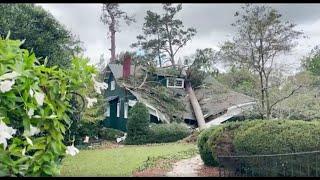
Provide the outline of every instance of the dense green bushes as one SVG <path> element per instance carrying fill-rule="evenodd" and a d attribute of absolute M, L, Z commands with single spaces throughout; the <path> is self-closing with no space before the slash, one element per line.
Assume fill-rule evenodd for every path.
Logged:
<path fill-rule="evenodd" d="M 127 125 L 127 137 L 125 141 L 126 144 L 143 144 L 147 142 L 148 135 L 149 129 L 149 114 L 146 106 L 142 103 L 138 102 L 137 104 L 133 106 L 133 108 L 129 111 Z"/>
<path fill-rule="evenodd" d="M 149 119 L 149 115 L 148 111 L 146 107 L 143 103 L 137 103 L 129 112 L 129 116 L 127 124 L 127 137 L 125 141 L 126 144 L 139 144 L 154 143 L 158 143 L 173 142 L 182 139 L 186 137 L 191 133 L 189 129 L 186 125 L 181 123 L 161 124 L 149 124 L 150 120 Z"/>
<path fill-rule="evenodd" d="M 188 136 L 191 132 L 188 127 L 184 124 L 180 123 L 174 123 L 176 122 L 169 124 L 152 124 L 150 127 L 148 138 L 148 142 L 151 143 L 159 143 L 172 142 L 177 141 L 184 138 Z"/>
<path fill-rule="evenodd" d="M 314 121 L 310 122 L 302 121 L 278 120 L 257 120 L 253 121 L 234 122 L 221 125 L 215 128 L 208 129 L 201 133 L 198 141 L 198 145 L 201 156 L 206 165 L 217 165 L 226 163 L 217 160 L 217 156 L 242 155 L 250 155 L 273 154 L 289 153 L 307 151 L 314 151 L 320 149 L 320 121 Z M 272 162 L 277 162 L 283 164 L 288 164 L 289 160 L 282 157 L 274 157 Z M 246 158 L 245 165 L 249 167 L 255 167 L 257 162 L 258 161 Z M 273 170 L 275 175 L 282 175 L 282 168 Z M 298 161 L 291 161 L 294 163 L 304 163 L 304 160 Z M 308 167 L 305 163 L 302 167 Z"/>
<path fill-rule="evenodd" d="M 124 136 L 124 132 L 116 129 L 108 128 L 103 127 L 103 128 L 100 129 L 98 133 L 99 134 L 99 138 L 101 139 L 115 141 L 116 139 L 117 138 L 122 137 Z"/>
<path fill-rule="evenodd" d="M 217 161 L 213 158 L 212 152 L 207 142 L 210 136 L 210 135 L 213 130 L 212 128 L 209 130 L 207 130 L 203 132 L 199 135 L 197 143 L 201 158 L 203 161 L 205 165 L 212 166 L 216 166 L 218 165 Z"/>

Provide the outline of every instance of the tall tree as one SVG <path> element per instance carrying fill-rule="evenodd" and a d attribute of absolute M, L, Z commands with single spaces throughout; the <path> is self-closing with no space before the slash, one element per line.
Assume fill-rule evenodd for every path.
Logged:
<path fill-rule="evenodd" d="M 237 30 L 237 36 L 234 37 L 232 41 L 225 42 L 221 49 L 223 57 L 231 61 L 235 65 L 242 67 L 246 67 L 254 71 L 259 75 L 260 87 L 260 97 L 262 114 L 266 115 L 266 118 L 269 119 L 271 114 L 272 106 L 269 95 L 270 81 L 270 75 L 273 71 L 274 67 L 274 62 L 280 53 L 285 53 L 290 51 L 296 45 L 295 40 L 301 36 L 303 32 L 294 30 L 296 25 L 289 22 L 288 21 L 284 22 L 281 19 L 281 14 L 274 9 L 265 5 L 259 6 L 247 5 L 242 7 L 242 11 L 235 14 L 238 18 L 234 24 L 232 24 Z"/>
<path fill-rule="evenodd" d="M 120 21 L 123 20 L 124 20 L 127 25 L 129 25 L 133 22 L 135 22 L 135 20 L 133 16 L 130 16 L 125 12 L 120 9 L 119 8 L 119 4 L 115 3 L 104 3 L 102 9 L 102 14 L 100 18 L 101 21 L 109 27 L 109 31 L 111 39 L 111 50 L 110 48 L 111 53 L 111 57 L 110 62 L 114 62 L 116 58 L 116 53 L 115 36 L 116 32 L 120 32 Z"/>
<path fill-rule="evenodd" d="M 170 61 L 173 66 L 175 66 L 175 56 L 186 44 L 196 33 L 196 28 L 190 28 L 184 29 L 183 23 L 180 19 L 176 19 L 176 14 L 182 10 L 182 5 L 178 4 L 176 7 L 171 4 L 163 4 L 164 14 L 160 15 L 151 11 L 147 11 L 147 15 L 145 18 L 145 22 L 143 28 L 143 35 L 137 36 L 138 42 L 133 44 L 133 47 L 136 47 L 140 45 L 141 48 L 157 57 L 160 65 L 164 63 L 162 62 L 167 59 Z"/>
<path fill-rule="evenodd" d="M 80 40 L 73 35 L 48 12 L 41 7 L 33 4 L 0 4 L 0 35 L 5 37 L 10 30 L 10 38 L 15 39 L 25 39 L 25 43 L 21 47 L 30 50 L 32 49 L 36 55 L 43 58 L 39 61 L 44 63 L 44 58 L 48 57 L 48 66 L 57 65 L 60 67 L 69 67 L 72 57 L 83 51 Z"/>

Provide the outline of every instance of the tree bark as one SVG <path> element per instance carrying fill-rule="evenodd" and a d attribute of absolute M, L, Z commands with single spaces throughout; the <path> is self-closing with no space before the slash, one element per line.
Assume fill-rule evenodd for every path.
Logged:
<path fill-rule="evenodd" d="M 109 28 L 111 35 L 111 47 L 110 52 L 111 50 L 111 55 L 110 62 L 114 62 L 116 58 L 115 57 L 115 53 L 116 55 L 115 51 L 116 47 L 115 46 L 115 32 L 116 34 L 115 25 L 115 19 L 112 13 L 110 11 L 109 14 L 111 18 L 111 22 Z"/>
<path fill-rule="evenodd" d="M 271 112 L 270 103 L 269 97 L 268 84 L 268 79 L 266 76 L 265 83 L 266 90 L 265 88 L 266 102 L 266 109 L 267 107 L 266 111 L 266 115 L 267 119 L 270 119 Z"/>
<path fill-rule="evenodd" d="M 159 33 L 156 35 L 158 36 L 157 41 L 158 39 L 158 56 L 159 62 L 159 66 L 162 67 L 162 64 L 160 50 L 160 40 Z"/>
<path fill-rule="evenodd" d="M 200 106 L 198 101 L 193 90 L 190 82 L 187 82 L 186 85 L 186 90 L 189 96 L 190 101 L 195 115 L 197 120 L 199 129 L 201 130 L 206 128 L 206 126 L 204 118 L 203 113 Z"/>
<path fill-rule="evenodd" d="M 262 114 L 264 114 L 265 108 L 265 97 L 264 99 L 265 94 L 263 81 L 263 77 L 262 72 L 259 72 L 260 83 L 261 93 L 261 104 Z M 263 115 L 262 118 L 263 120 Z"/>
<path fill-rule="evenodd" d="M 170 57 L 170 61 L 171 61 L 173 67 L 175 67 L 174 53 L 173 51 L 172 44 L 171 40 L 172 41 L 171 37 L 171 33 L 170 33 L 168 25 L 166 23 L 166 29 L 168 38 L 169 48 L 170 54 L 169 52 Z"/>

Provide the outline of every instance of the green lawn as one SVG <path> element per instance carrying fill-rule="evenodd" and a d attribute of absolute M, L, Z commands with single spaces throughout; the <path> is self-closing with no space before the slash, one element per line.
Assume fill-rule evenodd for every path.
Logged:
<path fill-rule="evenodd" d="M 108 149 L 100 150 L 102 149 L 90 150 L 81 150 L 80 153 L 75 156 L 70 156 L 66 157 L 63 161 L 61 172 L 61 176 L 131 176 L 133 171 L 143 164 L 149 157 L 168 156 L 176 154 L 182 151 L 190 150 L 196 148 L 196 145 L 192 144 L 172 143 L 168 143 L 166 144 L 149 145 L 133 146 L 126 146 L 112 149 Z"/>

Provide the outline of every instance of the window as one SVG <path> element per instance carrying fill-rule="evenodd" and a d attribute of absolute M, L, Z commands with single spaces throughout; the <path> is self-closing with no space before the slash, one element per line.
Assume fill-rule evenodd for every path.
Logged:
<path fill-rule="evenodd" d="M 109 102 L 107 105 L 106 116 L 109 117 L 110 117 L 110 107 Z"/>
<path fill-rule="evenodd" d="M 120 117 L 120 102 L 118 102 L 117 105 L 117 117 Z"/>
<path fill-rule="evenodd" d="M 167 87 L 178 88 L 183 88 L 184 86 L 184 79 L 180 78 L 167 78 Z"/>
<path fill-rule="evenodd" d="M 113 81 L 115 80 L 111 81 L 110 85 L 111 83 L 111 90 L 114 90 L 115 88 L 115 81 Z"/>
<path fill-rule="evenodd" d="M 167 78 L 167 87 L 174 87 L 174 80 L 176 79 L 172 78 Z"/>
<path fill-rule="evenodd" d="M 124 105 L 124 118 L 128 118 L 128 103 L 127 101 Z"/>

